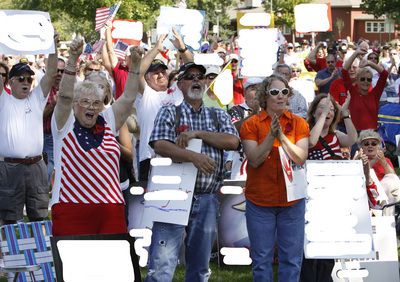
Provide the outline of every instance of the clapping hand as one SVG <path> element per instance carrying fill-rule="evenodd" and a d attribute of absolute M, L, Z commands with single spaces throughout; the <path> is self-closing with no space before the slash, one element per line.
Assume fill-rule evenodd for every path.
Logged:
<path fill-rule="evenodd" d="M 275 114 L 273 117 L 271 125 L 271 134 L 276 138 L 279 140 L 281 140 L 282 134 L 282 130 L 279 121 L 279 117 Z"/>

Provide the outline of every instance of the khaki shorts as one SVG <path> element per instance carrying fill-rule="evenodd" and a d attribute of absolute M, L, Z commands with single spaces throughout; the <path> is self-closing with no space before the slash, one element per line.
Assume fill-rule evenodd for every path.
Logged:
<path fill-rule="evenodd" d="M 49 187 L 47 177 L 47 169 L 43 159 L 38 162 L 30 165 L 9 163 L 0 160 L 0 219 L 4 220 L 15 221 L 23 218 L 23 209 L 25 204 L 28 217 L 31 220 L 40 220 L 46 218 L 48 214 L 49 192 Z"/>

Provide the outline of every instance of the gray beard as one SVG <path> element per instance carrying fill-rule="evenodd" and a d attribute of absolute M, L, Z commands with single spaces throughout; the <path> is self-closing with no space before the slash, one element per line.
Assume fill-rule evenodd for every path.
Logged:
<path fill-rule="evenodd" d="M 202 88 L 200 92 L 196 93 L 194 92 L 190 89 L 189 89 L 187 94 L 190 99 L 195 100 L 201 100 L 203 97 L 204 89 Z"/>

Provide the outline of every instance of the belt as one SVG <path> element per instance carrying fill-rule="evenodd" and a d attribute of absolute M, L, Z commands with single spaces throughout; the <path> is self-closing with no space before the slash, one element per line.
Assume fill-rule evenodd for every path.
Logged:
<path fill-rule="evenodd" d="M 34 164 L 42 160 L 42 155 L 38 155 L 38 156 L 23 158 L 16 158 L 0 157 L 0 161 L 8 162 L 9 163 L 13 163 L 24 164 L 29 165 Z"/>

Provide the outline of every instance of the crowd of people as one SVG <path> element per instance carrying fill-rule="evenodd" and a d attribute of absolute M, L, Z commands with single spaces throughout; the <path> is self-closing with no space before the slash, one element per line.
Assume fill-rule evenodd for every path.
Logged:
<path fill-rule="evenodd" d="M 245 180 L 246 216 L 254 281 L 273 281 L 273 258 L 276 245 L 279 259 L 278 277 L 282 281 L 329 281 L 334 260 L 310 260 L 303 257 L 305 199 L 288 202 L 278 147 L 282 147 L 294 164 L 303 165 L 306 160 L 360 159 L 363 164 L 370 207 L 381 204 L 377 201 L 377 184 L 382 185 L 391 203 L 400 200 L 400 183 L 391 160 L 385 156 L 385 144 L 377 131 L 379 108 L 387 103 L 398 102 L 400 86 L 400 43 L 380 46 L 362 39 L 356 44 L 343 39 L 330 45 L 323 41 L 312 47 L 307 40 L 281 45 L 272 75 L 268 77 L 241 77 L 240 72 L 240 49 L 235 36 L 228 42 L 218 39 L 203 43 L 199 52 L 218 54 L 224 61 L 223 66 L 195 64 L 194 54 L 175 30 L 173 40 L 161 35 L 151 49 L 129 46 L 124 58 L 116 55 L 111 37 L 111 24 L 107 23 L 103 31 L 104 44 L 100 52 L 91 55 L 83 54 L 83 39 L 79 36 L 70 43 L 69 48 L 49 55 L 23 56 L 2 55 L 0 65 L 0 157 L 0 224 L 11 224 L 23 219 L 24 206 L 30 222 L 46 219 L 50 205 L 54 236 L 67 235 L 127 233 L 127 206 L 130 188 L 136 181 L 147 181 L 151 172 L 150 160 L 156 156 L 169 157 L 175 162 L 191 162 L 198 169 L 188 226 L 154 222 L 146 281 L 172 281 L 182 242 L 185 246 L 185 281 L 207 281 L 210 275 L 209 263 L 219 212 L 218 192 L 225 178 Z M 223 105 L 211 86 L 226 65 L 230 65 L 233 78 L 233 96 L 230 105 Z M 188 142 L 195 138 L 203 140 L 201 152 L 197 153 L 187 149 Z M 165 57 L 163 43 L 170 39 L 176 51 L 174 56 Z M 57 47 L 59 36 L 55 33 L 54 42 Z M 386 215 L 393 215 L 393 210 L 387 210 Z"/>

